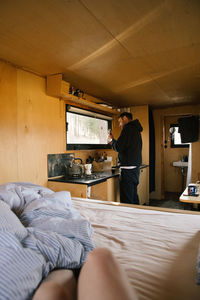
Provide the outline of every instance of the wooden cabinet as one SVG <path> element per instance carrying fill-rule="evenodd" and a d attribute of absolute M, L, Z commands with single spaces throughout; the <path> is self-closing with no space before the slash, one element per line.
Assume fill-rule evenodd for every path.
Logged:
<path fill-rule="evenodd" d="M 89 186 L 85 184 L 69 183 L 62 182 L 48 181 L 48 188 L 49 188 L 56 192 L 65 190 L 70 192 L 72 197 L 90 198 L 93 199 L 116 202 L 115 201 L 119 202 L 120 201 L 119 190 L 119 180 L 118 176 L 116 177 L 108 178 L 106 181 L 98 183 L 92 186 Z"/>
<path fill-rule="evenodd" d="M 104 181 L 104 182 L 91 186 L 91 189 L 90 198 L 100 200 L 108 201 L 107 196 L 108 192 L 107 194 L 107 182 L 108 180 Z"/>
<path fill-rule="evenodd" d="M 72 183 L 52 181 L 48 181 L 48 188 L 49 188 L 56 192 L 65 190 L 70 192 L 72 197 L 89 198 L 93 199 L 100 200 L 115 202 L 120 202 L 119 176 L 109 178 L 105 181 L 96 184 L 92 186 L 89 186 L 85 184 Z M 138 191 L 139 201 L 140 205 L 146 204 L 147 206 L 149 203 L 149 196 L 148 173 L 148 167 L 140 168 L 140 176 L 139 180 Z"/>
<path fill-rule="evenodd" d="M 139 203 L 141 205 L 145 204 L 148 205 L 149 203 L 149 193 L 148 176 L 148 167 L 145 167 L 140 169 L 140 173 L 138 189 Z"/>
<path fill-rule="evenodd" d="M 48 181 L 48 188 L 49 188 L 55 192 L 62 191 L 68 191 L 70 192 L 72 197 L 76 197 L 87 198 L 87 194 L 88 190 L 87 189 L 87 185 L 83 184 L 79 184 L 69 183 L 62 182 Z"/>
<path fill-rule="evenodd" d="M 120 202 L 120 195 L 119 180 L 119 176 L 115 177 L 113 177 L 108 179 L 107 182 L 107 200 L 110 201 L 116 202 Z"/>
<path fill-rule="evenodd" d="M 91 187 L 91 193 L 90 198 L 107 201 L 116 202 L 120 202 L 119 183 L 119 177 L 117 176 L 118 177 L 113 177 L 106 180 L 106 181 L 99 184 L 95 185 Z"/>

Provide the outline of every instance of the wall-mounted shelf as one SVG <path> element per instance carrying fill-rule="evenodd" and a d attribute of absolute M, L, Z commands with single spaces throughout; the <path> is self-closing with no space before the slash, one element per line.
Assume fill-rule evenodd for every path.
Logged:
<path fill-rule="evenodd" d="M 78 106 L 92 108 L 92 109 L 106 113 L 110 115 L 116 115 L 120 113 L 116 110 L 91 101 L 86 99 L 80 98 L 74 95 L 70 94 L 69 93 L 70 87 L 70 83 L 67 82 L 62 79 L 62 74 L 54 74 L 56 75 L 51 75 L 47 76 L 47 86 L 46 90 L 48 95 L 60 98 L 67 101 L 65 102 L 72 105 L 76 105 Z"/>

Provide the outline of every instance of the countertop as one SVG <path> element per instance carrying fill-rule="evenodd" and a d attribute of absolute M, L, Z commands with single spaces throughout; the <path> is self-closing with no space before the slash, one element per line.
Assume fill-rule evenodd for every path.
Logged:
<path fill-rule="evenodd" d="M 80 184 L 84 184 L 90 186 L 103 182 L 110 178 L 114 177 L 119 176 L 119 170 L 115 170 L 115 172 L 109 171 L 103 172 L 99 172 L 93 173 L 89 176 L 85 175 L 83 175 L 80 177 L 71 177 L 63 176 L 55 178 L 49 178 L 48 181 L 62 182 Z"/>
<path fill-rule="evenodd" d="M 94 186 L 92 185 L 98 184 L 105 181 L 110 178 L 119 176 L 120 173 L 119 168 L 115 168 L 117 169 L 101 172 L 96 172 L 91 174 L 91 176 L 83 175 L 81 176 L 83 177 L 70 177 L 64 176 L 64 175 L 52 178 L 49 178 L 48 181 L 61 182 L 79 184 L 84 184 L 90 186 Z M 140 169 L 148 167 L 148 165 L 141 165 Z"/>

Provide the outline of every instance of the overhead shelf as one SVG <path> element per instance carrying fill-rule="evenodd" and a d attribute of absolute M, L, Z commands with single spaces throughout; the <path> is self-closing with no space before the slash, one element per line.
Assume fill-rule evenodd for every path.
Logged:
<path fill-rule="evenodd" d="M 105 104 L 99 104 L 86 99 L 80 98 L 76 96 L 69 93 L 70 89 L 70 83 L 67 82 L 62 79 L 62 74 L 54 74 L 56 75 L 51 75 L 47 76 L 47 88 L 46 90 L 48 95 L 56 97 L 61 98 L 66 101 L 67 104 L 75 105 L 77 104 L 78 106 L 91 108 L 95 110 L 110 114 L 111 115 L 116 115 L 120 112 L 116 110 L 105 106 Z"/>

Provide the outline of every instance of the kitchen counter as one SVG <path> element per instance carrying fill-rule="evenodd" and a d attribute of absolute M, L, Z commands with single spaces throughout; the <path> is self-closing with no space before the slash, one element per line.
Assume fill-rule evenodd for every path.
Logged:
<path fill-rule="evenodd" d="M 53 177 L 48 179 L 48 187 L 56 192 L 65 190 L 70 192 L 72 197 L 76 197 L 96 199 L 108 201 L 120 201 L 119 181 L 118 178 L 120 174 L 119 167 L 108 171 L 92 173 L 92 176 L 89 177 L 85 175 L 79 178 L 70 177 L 62 176 Z M 147 170 L 148 165 L 142 165 L 140 168 L 140 183 L 138 189 L 147 194 L 146 189 L 147 189 L 146 184 L 146 180 Z M 145 203 L 145 197 L 142 196 L 141 198 Z"/>
<path fill-rule="evenodd" d="M 54 178 L 49 178 L 48 181 L 61 182 L 79 184 L 84 184 L 90 186 L 92 186 L 103 182 L 110 178 L 116 177 L 119 176 L 119 169 L 117 169 L 113 171 L 109 170 L 111 171 L 100 172 L 92 173 L 91 175 L 87 176 L 88 175 L 83 175 L 80 177 L 72 177 L 62 176 Z"/>
<path fill-rule="evenodd" d="M 107 180 L 107 179 L 119 176 L 120 173 L 119 168 L 115 168 L 117 169 L 101 172 L 95 172 L 88 176 L 86 175 L 85 174 L 80 177 L 72 177 L 64 176 L 64 175 L 59 177 L 49 178 L 48 181 L 60 182 L 71 183 L 80 184 L 84 184 L 90 186 L 92 186 L 96 184 L 101 183 Z M 148 165 L 141 165 L 140 168 L 141 169 L 148 167 Z"/>

